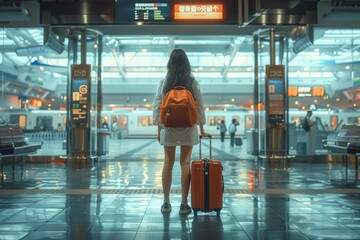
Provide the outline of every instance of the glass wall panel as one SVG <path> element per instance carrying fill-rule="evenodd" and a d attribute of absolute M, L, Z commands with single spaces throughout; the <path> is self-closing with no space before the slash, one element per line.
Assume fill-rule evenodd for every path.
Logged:
<path fill-rule="evenodd" d="M 151 118 L 147 118 L 132 120 L 131 112 L 137 110 L 152 111 L 151 105 L 158 83 L 166 74 L 166 65 L 172 48 L 183 48 L 188 54 L 194 75 L 200 83 L 209 119 L 217 124 L 225 114 L 214 115 L 210 111 L 231 108 L 247 109 L 246 129 L 254 127 L 255 118 L 250 117 L 254 109 L 263 109 L 265 92 L 258 92 L 259 105 L 253 106 L 254 64 L 253 35 L 243 36 L 175 36 L 130 36 L 122 35 L 103 36 L 103 45 L 102 66 L 98 66 L 94 41 L 89 45 L 87 59 L 93 67 L 91 76 L 96 76 L 99 67 L 102 71 L 103 110 L 114 111 L 126 109 L 128 113 L 118 114 L 117 121 L 118 125 L 122 125 L 125 133 L 130 135 L 132 125 L 152 125 Z M 321 143 L 321 139 L 334 137 L 344 124 L 359 123 L 360 79 L 359 63 L 360 57 L 360 29 L 318 28 L 314 27 L 314 43 L 298 53 L 294 53 L 291 48 L 294 39 L 290 39 L 289 64 L 289 101 L 289 120 L 294 126 L 296 134 L 290 140 L 293 153 L 297 154 L 297 142 L 304 141 L 306 135 L 301 131 L 300 122 L 308 109 L 313 109 L 313 115 L 321 120 L 317 126 L 315 154 L 327 154 Z M 35 136 L 34 132 L 42 128 L 36 125 L 36 117 L 52 116 L 52 129 L 56 129 L 59 123 L 65 128 L 66 124 L 68 69 L 68 56 L 67 47 L 62 53 L 50 52 L 30 52 L 24 55 L 20 50 L 44 45 L 44 28 L 0 28 L 0 121 L 9 123 L 14 121 L 16 115 L 25 117 L 15 120 L 29 136 Z M 269 48 L 266 42 L 259 45 L 261 54 L 259 60 L 265 66 L 269 60 L 269 54 L 261 49 Z M 265 129 L 265 115 L 258 116 L 259 128 Z M 265 69 L 259 68 L 260 79 L 265 79 Z M 98 88 L 95 77 L 91 82 L 93 91 Z M 96 112 L 96 96 L 90 107 Z M 68 45 L 66 36 L 63 44 Z M 94 122 L 93 128 L 100 123 Z M 21 101 L 28 102 L 21 106 Z M 112 120 L 110 112 L 108 121 Z M 57 141 L 62 144 L 63 138 Z"/>

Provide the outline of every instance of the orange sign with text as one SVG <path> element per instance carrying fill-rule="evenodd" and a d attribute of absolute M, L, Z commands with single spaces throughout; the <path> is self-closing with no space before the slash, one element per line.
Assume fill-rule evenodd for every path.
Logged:
<path fill-rule="evenodd" d="M 298 89 L 297 87 L 293 87 L 289 86 L 288 89 L 288 96 L 291 97 L 297 97 L 298 95 Z"/>
<path fill-rule="evenodd" d="M 188 3 L 190 4 L 174 4 L 174 20 L 223 20 L 223 14 L 224 16 L 223 8 L 223 4 L 192 4 Z"/>
<path fill-rule="evenodd" d="M 325 88 L 323 87 L 313 87 L 312 92 L 312 96 L 315 97 L 323 97 L 325 94 Z"/>

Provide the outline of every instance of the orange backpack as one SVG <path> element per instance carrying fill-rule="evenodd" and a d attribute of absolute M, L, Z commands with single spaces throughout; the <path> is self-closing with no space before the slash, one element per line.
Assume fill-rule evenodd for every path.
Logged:
<path fill-rule="evenodd" d="M 160 121 L 165 127 L 174 128 L 182 128 L 191 127 L 195 125 L 197 121 L 197 107 L 192 93 L 188 90 L 181 86 L 177 86 L 169 91 L 165 96 L 161 104 L 160 109 Z"/>

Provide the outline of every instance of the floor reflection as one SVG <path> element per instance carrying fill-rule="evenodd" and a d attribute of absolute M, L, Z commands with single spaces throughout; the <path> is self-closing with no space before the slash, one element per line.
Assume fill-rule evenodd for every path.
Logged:
<path fill-rule="evenodd" d="M 198 216 L 193 218 L 192 225 L 192 229 L 191 233 L 192 239 L 204 239 L 223 240 L 224 238 L 224 231 L 223 224 L 221 218 L 221 216 L 203 215 Z"/>
<path fill-rule="evenodd" d="M 7 163 L 4 167 L 4 184 L 0 192 L 0 239 L 127 239 L 141 240 L 176 239 L 249 239 L 253 240 L 262 239 L 360 239 L 360 184 L 353 179 L 356 175 L 353 165 L 349 164 L 347 180 L 343 162 L 333 159 L 329 162 L 319 161 L 292 161 L 284 168 L 282 163 L 260 161 L 246 156 L 244 148 L 238 148 L 228 151 L 227 146 L 216 145 L 213 154 L 215 159 L 222 159 L 225 190 L 222 208 L 219 219 L 215 212 L 184 216 L 180 216 L 178 212 L 181 201 L 180 166 L 178 160 L 174 166 L 171 199 L 173 210 L 169 215 L 161 215 L 160 208 L 163 202 L 161 179 L 163 149 L 155 140 L 116 141 L 123 154 L 108 156 L 97 162 L 89 161 L 73 161 L 52 157 L 28 157 L 22 168 L 16 167 L 16 172 L 12 172 L 12 165 Z M 198 159 L 198 148 L 194 147 L 193 159 Z M 209 148 L 204 144 L 204 153 Z"/>

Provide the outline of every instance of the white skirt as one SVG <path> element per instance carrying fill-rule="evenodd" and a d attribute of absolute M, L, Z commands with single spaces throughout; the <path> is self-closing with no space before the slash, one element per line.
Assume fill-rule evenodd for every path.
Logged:
<path fill-rule="evenodd" d="M 193 146 L 198 144 L 199 142 L 199 136 L 198 132 L 197 125 L 194 126 L 190 128 L 162 128 L 160 132 L 160 144 L 164 146 Z"/>

